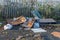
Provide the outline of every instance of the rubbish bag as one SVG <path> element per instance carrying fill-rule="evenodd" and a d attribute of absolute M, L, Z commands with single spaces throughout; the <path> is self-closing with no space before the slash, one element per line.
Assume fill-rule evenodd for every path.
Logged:
<path fill-rule="evenodd" d="M 34 28 L 39 28 L 39 23 L 37 22 L 34 23 Z"/>
<path fill-rule="evenodd" d="M 12 29 L 13 26 L 10 24 L 6 24 L 8 25 L 4 25 L 4 30 L 11 29 Z"/>

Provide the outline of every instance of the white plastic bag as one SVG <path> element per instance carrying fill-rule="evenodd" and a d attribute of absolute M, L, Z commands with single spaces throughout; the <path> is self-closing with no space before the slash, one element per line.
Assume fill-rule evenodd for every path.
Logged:
<path fill-rule="evenodd" d="M 4 30 L 11 29 L 12 27 L 12 25 L 10 24 L 6 24 L 8 25 L 4 25 Z"/>

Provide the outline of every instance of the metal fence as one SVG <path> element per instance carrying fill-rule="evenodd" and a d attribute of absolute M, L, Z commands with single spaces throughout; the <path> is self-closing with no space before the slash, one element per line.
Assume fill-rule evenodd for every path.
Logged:
<path fill-rule="evenodd" d="M 22 15 L 28 17 L 26 16 L 30 17 L 34 15 L 31 14 L 31 4 L 30 3 L 28 4 L 27 5 L 25 1 L 27 1 L 27 0 L 23 1 L 25 0 L 18 0 L 19 1 L 15 0 L 10 0 L 12 1 L 5 0 L 3 7 L 4 5 L 4 7 L 1 12 L 3 18 L 10 18 L 20 16 Z M 28 2 L 30 2 L 29 0 Z"/>
<path fill-rule="evenodd" d="M 17 8 L 17 9 L 10 7 L 12 8 L 4 8 L 2 12 L 2 16 L 8 18 L 10 18 L 20 16 L 24 16 L 28 17 L 32 16 L 31 11 L 29 8 Z"/>
<path fill-rule="evenodd" d="M 31 14 L 31 8 L 32 8 L 32 6 L 36 6 L 35 8 L 38 7 L 37 0 L 4 0 L 3 2 L 1 2 L 1 5 L 3 6 L 2 10 L 1 10 L 1 16 L 7 18 L 17 17 L 17 16 L 20 16 L 22 15 L 27 17 L 32 17 L 33 15 Z M 57 1 L 55 1 L 53 2 L 53 1 L 52 2 L 51 1 L 49 2 L 47 1 L 45 2 L 43 0 L 41 0 L 41 2 L 40 2 L 44 8 L 43 4 L 45 4 L 47 2 L 47 4 L 54 4 L 54 2 L 57 2 Z M 43 13 L 44 13 L 44 10 Z M 58 2 L 59 2 L 59 1 Z M 54 15 L 55 15 L 55 14 Z"/>

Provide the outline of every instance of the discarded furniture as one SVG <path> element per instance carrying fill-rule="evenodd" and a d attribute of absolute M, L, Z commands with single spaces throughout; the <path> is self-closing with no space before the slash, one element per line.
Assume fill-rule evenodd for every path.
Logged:
<path fill-rule="evenodd" d="M 13 25 L 17 25 L 25 22 L 26 20 L 27 19 L 23 16 L 19 16 L 21 17 L 17 17 L 16 20 L 11 20 L 9 23 Z"/>
<path fill-rule="evenodd" d="M 34 18 L 30 18 L 28 21 L 22 24 L 23 27 L 30 28 L 32 27 L 35 21 L 35 19 Z"/>

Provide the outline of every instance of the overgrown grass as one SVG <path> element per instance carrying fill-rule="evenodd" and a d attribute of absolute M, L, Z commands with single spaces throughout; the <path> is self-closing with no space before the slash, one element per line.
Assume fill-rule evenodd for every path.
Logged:
<path fill-rule="evenodd" d="M 5 19 L 2 18 L 1 13 L 0 15 L 0 22 L 4 21 Z"/>
<path fill-rule="evenodd" d="M 4 21 L 5 20 L 0 17 L 0 22 Z"/>
<path fill-rule="evenodd" d="M 3 21 L 3 20 L 0 16 L 0 22 Z"/>

